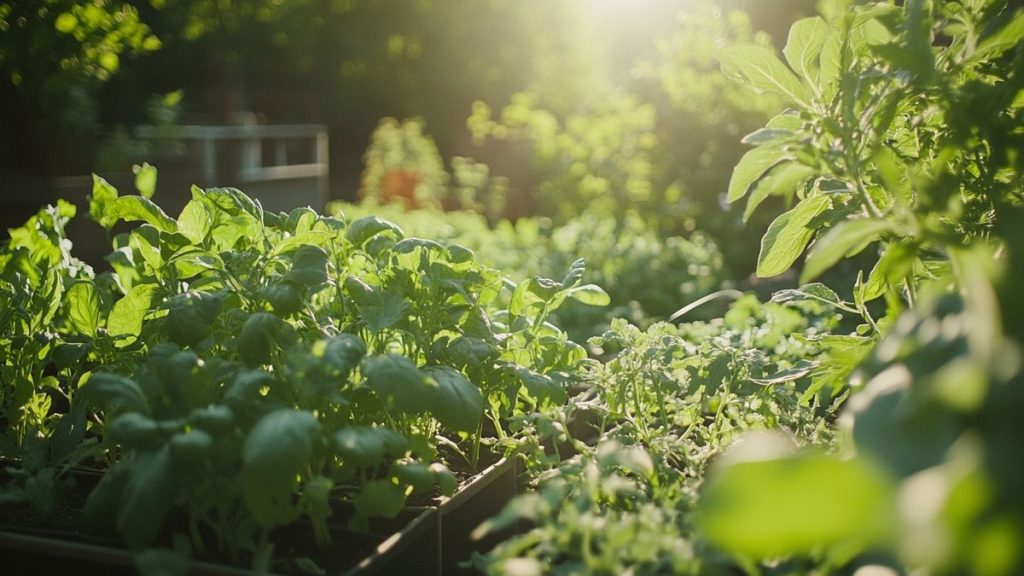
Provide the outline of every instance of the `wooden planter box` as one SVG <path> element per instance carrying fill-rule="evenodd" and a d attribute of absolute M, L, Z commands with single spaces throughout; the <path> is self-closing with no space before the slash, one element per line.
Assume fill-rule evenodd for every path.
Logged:
<path fill-rule="evenodd" d="M 473 573 L 460 567 L 459 563 L 470 559 L 473 552 L 485 552 L 502 539 L 500 535 L 474 542 L 469 535 L 480 523 L 498 512 L 517 491 L 515 460 L 502 459 L 462 484 L 456 494 L 428 506 L 410 507 L 393 520 L 375 519 L 371 524 L 371 534 L 354 533 L 338 526 L 332 529 L 333 548 L 346 559 L 324 567 L 330 575 L 396 574 L 439 575 Z M 119 547 L 114 538 L 90 538 L 84 535 L 41 530 L 0 527 L 0 554 L 4 573 L 31 576 L 80 576 L 84 574 L 100 574 L 113 576 L 138 574 L 133 553 Z M 256 573 L 249 569 L 196 560 L 189 563 L 188 574 L 196 576 L 250 576 Z"/>

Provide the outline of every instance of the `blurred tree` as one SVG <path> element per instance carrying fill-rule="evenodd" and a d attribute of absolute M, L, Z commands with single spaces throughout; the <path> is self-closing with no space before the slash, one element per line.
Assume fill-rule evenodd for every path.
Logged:
<path fill-rule="evenodd" d="M 17 167 L 34 171 L 43 170 L 74 171 L 87 159 L 73 152 L 97 132 L 97 115 L 94 97 L 99 86 L 120 69 L 123 57 L 154 51 L 160 47 L 160 41 L 140 19 L 138 11 L 131 3 L 120 0 L 16 0 L 0 4 L 0 105 L 8 116 L 3 118 L 7 138 L 0 145 L 0 167 Z M 72 166 L 63 165 L 70 157 Z"/>

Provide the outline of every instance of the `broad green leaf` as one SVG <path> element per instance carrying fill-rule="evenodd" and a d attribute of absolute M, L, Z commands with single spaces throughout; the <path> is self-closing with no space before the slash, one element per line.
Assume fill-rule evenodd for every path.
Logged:
<path fill-rule="evenodd" d="M 179 216 L 177 222 L 178 231 L 195 244 L 202 244 L 205 240 L 211 228 L 212 222 L 210 215 L 205 205 L 199 199 L 192 199 L 186 205 Z"/>
<path fill-rule="evenodd" d="M 279 317 L 273 314 L 264 312 L 258 312 L 249 316 L 243 325 L 236 342 L 238 354 L 246 363 L 252 366 L 270 363 L 272 354 L 281 338 L 281 333 L 286 329 L 287 323 Z"/>
<path fill-rule="evenodd" d="M 360 492 L 353 497 L 352 501 L 359 513 L 368 517 L 374 517 L 395 518 L 405 505 L 405 496 L 404 487 L 395 484 L 388 480 L 373 480 L 364 484 Z"/>
<path fill-rule="evenodd" d="M 786 46 L 783 50 L 784 55 L 791 68 L 813 84 L 817 81 L 817 62 L 829 33 L 829 27 L 821 17 L 799 19 L 791 26 Z"/>
<path fill-rule="evenodd" d="M 594 306 L 608 306 L 611 301 L 610 296 L 601 288 L 593 283 L 572 288 L 566 291 L 566 296 L 587 305 Z"/>
<path fill-rule="evenodd" d="M 835 306 L 839 306 L 844 303 L 837 293 L 823 284 L 819 283 L 812 283 L 801 286 L 797 289 L 787 289 L 776 292 L 772 295 L 770 302 L 781 304 L 786 304 L 792 302 L 815 301 Z"/>
<path fill-rule="evenodd" d="M 285 278 L 301 285 L 314 289 L 318 288 L 328 281 L 328 256 L 325 250 L 313 245 L 303 245 L 294 253 L 292 268 Z"/>
<path fill-rule="evenodd" d="M 794 131 L 787 129 L 773 128 L 765 127 L 757 130 L 745 136 L 741 139 L 741 143 L 750 146 L 759 146 L 771 143 L 780 143 L 780 141 L 790 139 L 795 135 Z"/>
<path fill-rule="evenodd" d="M 280 409 L 267 414 L 256 423 L 246 438 L 242 450 L 242 459 L 243 471 L 246 477 L 261 484 L 292 486 L 297 482 L 298 476 L 309 465 L 321 427 L 315 416 L 311 412 L 288 409 Z"/>
<path fill-rule="evenodd" d="M 483 339 L 470 336 L 459 336 L 452 340 L 445 349 L 445 353 L 449 362 L 458 367 L 476 367 L 483 366 L 486 362 L 494 360 L 499 354 L 499 350 L 493 345 Z"/>
<path fill-rule="evenodd" d="M 893 230 L 894 224 L 886 220 L 864 219 L 842 221 L 817 240 L 809 251 L 800 279 L 801 283 L 808 282 L 816 278 L 829 269 L 841 259 L 852 256 L 860 252 L 870 243 L 880 239 L 881 235 Z"/>
<path fill-rule="evenodd" d="M 904 5 L 906 17 L 906 36 L 907 50 L 915 61 L 913 66 L 908 69 L 929 79 L 934 73 L 935 65 L 935 58 L 932 51 L 933 5 L 932 0 L 906 0 Z"/>
<path fill-rule="evenodd" d="M 142 197 L 149 199 L 154 195 L 156 189 L 157 179 L 157 169 L 148 163 L 144 163 L 141 165 L 135 165 L 132 169 L 135 176 L 135 185 L 136 189 Z"/>
<path fill-rule="evenodd" d="M 190 292 L 173 296 L 167 303 L 168 313 L 164 321 L 164 328 L 170 340 L 182 346 L 189 346 L 197 344 L 210 334 L 212 324 L 220 313 L 224 298 L 223 294 L 196 292 Z"/>
<path fill-rule="evenodd" d="M 444 426 L 451 430 L 467 432 L 475 432 L 484 413 L 485 400 L 478 387 L 473 384 L 460 372 L 448 366 L 435 366 L 421 369 L 423 373 L 437 385 L 431 404 L 431 412 Z"/>
<path fill-rule="evenodd" d="M 734 168 L 729 185 L 727 199 L 730 203 L 742 198 L 747 192 L 751 185 L 759 179 L 770 169 L 779 163 L 790 159 L 783 149 L 776 146 L 768 145 L 758 147 L 746 152 Z"/>
<path fill-rule="evenodd" d="M 143 548 L 151 544 L 164 526 L 164 522 L 174 502 L 175 492 L 173 482 L 173 471 L 169 445 L 164 445 L 159 451 L 143 453 L 134 459 L 121 497 L 117 523 L 118 532 L 129 547 L 135 549 Z"/>
<path fill-rule="evenodd" d="M 81 281 L 73 283 L 66 293 L 66 297 L 68 304 L 69 317 L 72 327 L 79 332 L 90 337 L 95 337 L 100 323 L 100 301 L 94 283 L 87 281 Z"/>
<path fill-rule="evenodd" d="M 408 308 L 407 298 L 400 292 L 396 290 L 383 290 L 379 288 L 370 286 L 353 276 L 349 276 L 344 283 L 345 289 L 355 303 L 361 319 L 371 331 L 377 332 L 395 325 L 406 316 Z"/>
<path fill-rule="evenodd" d="M 705 485 L 698 513 L 698 528 L 713 542 L 727 551 L 755 559 L 813 553 L 823 547 L 841 547 L 848 553 L 885 540 L 893 523 L 893 488 L 885 477 L 861 459 L 843 460 L 827 455 L 813 453 L 758 461 L 742 461 L 713 471 Z"/>
<path fill-rule="evenodd" d="M 346 465 L 350 464 L 362 468 L 374 468 L 381 465 L 388 458 L 400 457 L 405 451 L 409 443 L 401 434 L 387 428 L 363 426 L 358 426 L 340 429 L 334 436 L 335 447 Z"/>
<path fill-rule="evenodd" d="M 143 221 L 163 232 L 177 232 L 177 223 L 163 212 L 163 210 L 147 198 L 140 196 L 119 196 L 109 210 L 109 215 L 119 220 L 128 221 Z"/>
<path fill-rule="evenodd" d="M 328 340 L 325 346 L 322 358 L 323 362 L 329 366 L 343 378 L 347 378 L 351 371 L 358 366 L 367 351 L 367 346 L 360 338 L 352 334 L 342 333 Z"/>
<path fill-rule="evenodd" d="M 793 197 L 799 188 L 816 173 L 814 168 L 795 162 L 784 162 L 776 165 L 762 178 L 756 184 L 747 201 L 743 216 L 743 221 L 747 222 L 754 211 L 764 200 L 771 196 Z"/>
<path fill-rule="evenodd" d="M 725 49 L 721 57 L 722 69 L 725 74 L 746 81 L 755 89 L 780 95 L 786 98 L 792 103 L 807 106 L 810 99 L 808 90 L 785 64 L 779 60 L 773 49 L 762 46 L 734 46 Z"/>
<path fill-rule="evenodd" d="M 835 93 L 836 87 L 842 71 L 841 65 L 843 45 L 842 36 L 839 30 L 833 29 L 829 33 L 824 42 L 820 56 L 819 84 L 823 89 L 823 95 L 827 98 L 831 98 Z"/>
<path fill-rule="evenodd" d="M 366 385 L 377 394 L 386 405 L 408 414 L 419 414 L 425 412 L 430 408 L 432 399 L 436 393 L 437 383 L 427 379 L 410 359 L 400 355 L 389 353 L 365 358 L 362 363 L 362 372 L 366 379 Z"/>
<path fill-rule="evenodd" d="M 289 522 L 298 514 L 293 505 L 293 497 L 298 485 L 299 475 L 310 466 L 321 429 L 319 422 L 311 412 L 280 409 L 268 414 L 258 421 L 246 438 L 242 448 L 242 466 L 243 498 L 249 511 L 258 523 L 267 526 Z"/>
<path fill-rule="evenodd" d="M 1009 23 L 994 33 L 987 36 L 979 42 L 976 49 L 968 59 L 973 62 L 997 57 L 1012 48 L 1019 46 L 1024 40 L 1024 12 L 1018 11 Z"/>
<path fill-rule="evenodd" d="M 153 299 L 159 287 L 151 284 L 140 284 L 135 286 L 122 298 L 114 304 L 107 321 L 107 333 L 113 337 L 122 339 L 117 345 L 125 345 L 136 339 L 141 332 L 144 318 L 153 306 Z"/>
<path fill-rule="evenodd" d="M 260 293 L 271 305 L 275 313 L 283 316 L 287 316 L 298 312 L 303 309 L 305 288 L 292 281 L 287 280 L 283 280 L 262 288 Z"/>
<path fill-rule="evenodd" d="M 362 246 L 366 241 L 380 233 L 386 231 L 391 231 L 399 238 L 405 237 L 401 227 L 376 216 L 366 216 L 350 223 L 346 232 L 346 238 L 356 246 Z"/>
<path fill-rule="evenodd" d="M 418 238 L 405 238 L 394 245 L 392 249 L 395 252 L 401 254 L 409 253 L 418 248 L 431 251 L 444 252 L 444 248 L 435 241 Z"/>
<path fill-rule="evenodd" d="M 94 174 L 92 192 L 89 198 L 89 216 L 104 228 L 109 230 L 119 219 L 113 214 L 113 207 L 118 197 L 118 191 L 104 179 Z"/>
<path fill-rule="evenodd" d="M 150 412 L 149 402 L 137 383 L 130 379 L 122 376 L 101 372 L 97 372 L 90 375 L 88 379 L 81 389 L 82 398 L 90 405 L 104 410 L 108 419 L 119 412 L 138 412 L 147 416 Z"/>
<path fill-rule="evenodd" d="M 818 195 L 804 199 L 795 207 L 779 216 L 769 227 L 761 242 L 761 248 L 758 259 L 757 270 L 758 276 L 764 278 L 778 275 L 786 271 L 800 255 L 814 234 L 814 230 L 809 228 L 809 224 L 829 206 L 830 200 L 826 195 Z"/>

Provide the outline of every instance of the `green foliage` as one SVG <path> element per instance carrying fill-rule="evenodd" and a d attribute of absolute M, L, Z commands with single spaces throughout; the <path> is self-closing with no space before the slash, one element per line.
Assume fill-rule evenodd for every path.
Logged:
<path fill-rule="evenodd" d="M 413 236 L 431 237 L 446 245 L 458 245 L 470 248 L 479 260 L 501 271 L 514 281 L 523 281 L 533 276 L 556 277 L 581 256 L 587 261 L 588 279 L 606 291 L 610 298 L 608 308 L 575 301 L 565 302 L 553 315 L 574 340 L 580 342 L 603 332 L 614 317 L 625 317 L 640 325 L 667 318 L 675 311 L 720 287 L 723 259 L 717 246 L 702 234 L 696 233 L 687 238 L 677 236 L 662 238 L 637 217 L 629 217 L 619 222 L 613 218 L 584 213 L 558 227 L 541 217 L 519 219 L 514 223 L 500 220 L 492 229 L 484 217 L 467 211 L 441 212 L 430 210 L 407 211 L 391 206 L 337 204 L 330 206 L 329 211 L 343 211 L 353 217 L 364 214 L 382 214 Z"/>
<path fill-rule="evenodd" d="M 775 454 L 762 462 L 742 462 L 740 445 L 725 454 L 706 485 L 700 515 L 704 534 L 750 569 L 778 556 L 819 557 L 824 570 L 851 569 L 874 555 L 896 566 L 942 574 L 961 573 L 1010 574 L 1019 572 L 1022 507 L 1018 495 L 1020 471 L 1004 447 L 1016 430 L 1021 398 L 1020 333 L 1006 327 L 1020 324 L 1020 311 L 1010 287 L 1017 277 L 1020 211 L 1020 68 L 1024 13 L 1002 2 L 825 3 L 828 19 L 806 19 L 793 25 L 782 60 L 765 51 L 733 47 L 722 56 L 723 68 L 742 81 L 787 100 L 791 108 L 745 140 L 755 145 L 734 172 L 731 199 L 738 200 L 753 188 L 748 207 L 761 202 L 763 184 L 797 204 L 768 227 L 759 259 L 758 273 L 771 276 L 789 269 L 810 245 L 801 279 L 816 279 L 845 258 L 863 254 L 857 262 L 874 265 L 859 271 L 850 304 L 818 283 L 775 295 L 778 302 L 799 298 L 830 302 L 864 318 L 861 343 L 830 339 L 841 346 L 822 367 L 858 365 L 850 381 L 851 395 L 838 420 L 842 441 L 837 455 Z M 887 317 L 876 323 L 865 304 L 885 296 Z M 772 174 L 801 166 L 801 176 L 781 186 Z M 735 529 L 746 522 L 771 526 L 755 535 Z"/>
<path fill-rule="evenodd" d="M 536 444 L 524 455 L 537 489 L 516 498 L 498 515 L 477 529 L 480 535 L 526 520 L 531 527 L 523 534 L 507 539 L 488 555 L 477 559 L 477 565 L 492 573 L 504 573 L 520 565 L 574 573 L 711 573 L 729 565 L 697 531 L 693 516 L 700 500 L 698 492 L 710 462 L 746 430 L 774 430 L 789 448 L 795 443 L 829 446 L 834 439 L 828 424 L 835 409 L 827 394 L 814 394 L 817 366 L 827 358 L 818 338 L 835 325 L 831 307 L 820 303 L 761 304 L 751 295 L 737 302 L 723 319 L 683 325 L 656 324 L 644 332 L 619 320 L 591 343 L 609 356 L 605 363 L 588 362 L 580 392 L 560 408 L 523 418 L 520 424 Z M 735 527 L 751 534 L 749 523 Z M 756 513 L 748 507 L 736 513 Z"/>
<path fill-rule="evenodd" d="M 62 229 L 75 210 L 66 204 L 45 210 L 15 231 L 0 256 L 4 303 L 0 339 L 5 354 L 0 416 L 8 423 L 0 456 L 18 461 L 19 483 L 5 489 L 6 497 L 50 509 L 65 467 L 88 457 L 107 472 L 86 504 L 88 522 L 117 531 L 128 546 L 140 551 L 158 544 L 172 515 L 187 518 L 187 532 L 178 536 L 178 553 L 201 554 L 212 546 L 230 561 L 268 570 L 273 556 L 272 530 L 306 518 L 321 545 L 330 542 L 328 519 L 339 496 L 355 506 L 347 525 L 365 531 L 372 516 L 392 517 L 412 498 L 425 499 L 455 489 L 450 457 L 476 467 L 483 445 L 510 452 L 519 442 L 509 428 L 510 418 L 564 398 L 586 353 L 547 320 L 570 297 L 598 305 L 608 299 L 601 289 L 583 283 L 584 263 L 577 260 L 559 282 L 533 277 L 517 283 L 478 263 L 470 249 L 407 236 L 399 226 L 373 215 L 355 220 L 320 216 L 308 208 L 274 215 L 236 189 L 198 189 L 177 218 L 171 218 L 146 196 L 124 195 L 96 176 L 89 214 L 112 235 L 111 271 L 97 275 L 73 258 Z M 145 165 L 139 171 L 139 192 L 150 193 L 156 175 Z"/>

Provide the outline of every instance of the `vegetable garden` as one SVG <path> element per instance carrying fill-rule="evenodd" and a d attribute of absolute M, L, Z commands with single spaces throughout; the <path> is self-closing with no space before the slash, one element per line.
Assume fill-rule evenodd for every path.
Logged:
<path fill-rule="evenodd" d="M 84 570 L 92 552 L 32 551 L 30 544 L 58 529 L 83 546 L 120 548 L 105 572 L 314 574 L 479 571 L 495 574 L 1018 574 L 1024 569 L 1024 470 L 1017 449 L 1024 432 L 1024 317 L 1019 288 L 1024 281 L 1024 11 L 997 0 L 909 0 L 905 2 L 823 2 L 821 15 L 793 23 L 781 54 L 760 43 L 732 44 L 716 54 L 725 75 L 780 102 L 776 116 L 741 140 L 747 147 L 723 192 L 751 218 L 773 200 L 785 205 L 761 238 L 756 273 L 765 278 L 791 273 L 799 282 L 769 294 L 745 293 L 722 280 L 723 249 L 701 232 L 684 233 L 625 209 L 643 168 L 612 166 L 592 156 L 594 177 L 564 170 L 545 184 L 577 191 L 583 214 L 501 221 L 483 199 L 503 186 L 470 160 L 461 160 L 451 186 L 434 176 L 400 207 L 390 203 L 384 148 L 370 149 L 375 202 L 271 213 L 236 188 L 195 189 L 181 213 L 169 216 L 156 202 L 156 168 L 136 166 L 136 194 L 123 193 L 96 175 L 86 215 L 104 229 L 112 247 L 103 272 L 77 260 L 65 229 L 78 210 L 61 200 L 10 233 L 0 255 L 0 458 L 5 464 L 0 545 L 25 573 Z M 491 135 L 521 128 L 542 153 L 579 135 L 545 133 L 542 111 L 476 121 Z M 541 160 L 552 163 L 589 145 L 583 138 Z M 378 132 L 380 147 L 406 129 L 388 121 Z M 616 195 L 593 186 L 604 169 Z"/>

